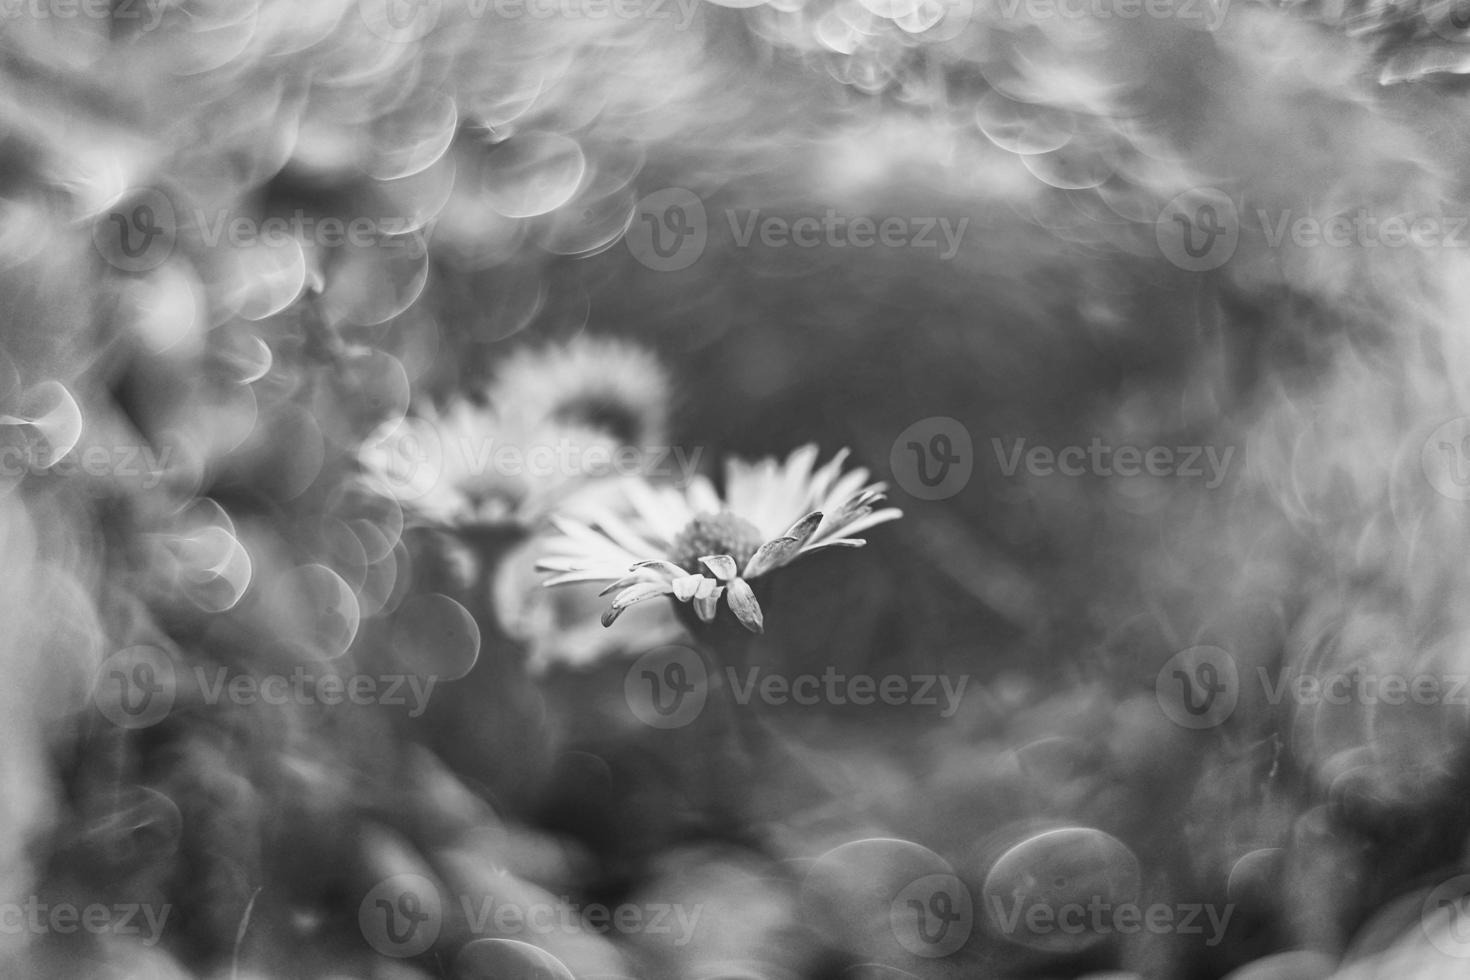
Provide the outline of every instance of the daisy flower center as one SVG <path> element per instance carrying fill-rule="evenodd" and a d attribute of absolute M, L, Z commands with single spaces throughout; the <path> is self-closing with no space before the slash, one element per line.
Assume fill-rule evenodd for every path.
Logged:
<path fill-rule="evenodd" d="M 566 425 L 585 425 L 609 434 L 628 445 L 637 445 L 643 437 L 643 422 L 634 411 L 610 395 L 582 395 L 568 400 L 559 406 L 553 414 L 554 421 Z"/>
<path fill-rule="evenodd" d="M 703 572 L 698 557 L 723 554 L 731 556 L 738 568 L 743 568 L 763 542 L 760 531 L 748 521 L 727 511 L 716 514 L 703 513 L 696 516 L 676 536 L 670 549 L 672 561 L 691 573 Z"/>

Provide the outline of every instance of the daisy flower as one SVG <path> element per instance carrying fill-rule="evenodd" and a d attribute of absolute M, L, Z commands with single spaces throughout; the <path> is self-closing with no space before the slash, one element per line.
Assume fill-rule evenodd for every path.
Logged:
<path fill-rule="evenodd" d="M 558 573 L 544 582 L 546 586 L 599 581 L 610 582 L 602 594 L 617 592 L 601 620 L 609 627 L 627 607 L 646 599 L 668 594 L 681 603 L 690 603 L 701 622 L 712 622 L 722 596 L 740 623 L 751 632 L 763 632 L 763 614 L 749 583 L 816 551 L 837 547 L 861 547 L 866 541 L 853 535 L 901 516 L 897 508 L 874 509 L 884 500 L 885 483 L 870 483 L 867 469 L 841 470 L 849 452 L 845 449 L 817 469 L 817 446 L 807 445 L 793 451 L 784 462 L 769 458 L 755 463 L 728 460 L 723 498 L 706 477 L 696 476 L 684 490 L 631 479 L 626 485 L 630 513 L 623 517 L 606 507 L 583 511 L 583 521 L 564 516 L 553 519 L 560 533 L 537 566 L 541 571 Z"/>
<path fill-rule="evenodd" d="M 386 421 L 365 439 L 357 455 L 365 473 L 380 488 L 432 523 L 455 525 L 508 522 L 531 523 L 589 481 L 610 475 L 589 461 L 612 459 L 619 448 L 659 446 L 665 441 L 669 384 L 665 370 L 651 351 L 621 340 L 582 336 L 566 343 L 516 351 L 497 366 L 492 384 L 475 398 L 459 395 L 441 409 L 423 404 L 414 416 Z"/>
<path fill-rule="evenodd" d="M 640 447 L 665 444 L 671 387 L 665 367 L 653 353 L 639 345 L 615 338 L 581 335 L 566 343 L 518 349 L 497 366 L 490 398 L 495 415 L 510 428 L 535 429 L 551 425 L 602 432 L 624 445 Z"/>

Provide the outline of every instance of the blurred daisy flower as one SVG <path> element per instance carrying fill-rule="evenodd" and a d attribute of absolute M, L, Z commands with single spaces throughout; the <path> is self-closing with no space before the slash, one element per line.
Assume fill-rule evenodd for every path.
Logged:
<path fill-rule="evenodd" d="M 581 336 L 565 343 L 541 348 L 522 348 L 497 366 L 491 396 L 498 419 L 520 430 L 548 425 L 603 433 L 623 445 L 645 447 L 666 442 L 670 384 L 662 363 L 646 348 L 617 339 Z"/>
<path fill-rule="evenodd" d="M 611 474 L 605 465 L 622 447 L 655 447 L 665 441 L 669 384 L 665 370 L 650 351 L 615 339 L 580 337 L 566 343 L 517 351 L 499 365 L 489 389 L 479 398 L 460 396 L 441 409 L 426 406 L 415 416 L 385 421 L 363 443 L 357 457 L 371 481 L 429 522 L 450 525 L 533 522 L 590 481 Z"/>
<path fill-rule="evenodd" d="M 610 582 L 602 594 L 617 592 L 601 620 L 608 627 L 633 603 L 668 594 L 681 603 L 690 603 L 701 622 L 713 622 L 722 596 L 746 630 L 763 632 L 763 613 L 749 583 L 816 551 L 837 547 L 861 547 L 866 541 L 853 535 L 902 516 L 897 508 L 875 509 L 884 499 L 884 483 L 869 483 L 868 469 L 841 470 L 849 452 L 845 449 L 817 469 L 818 447 L 808 444 L 792 452 L 784 462 L 769 458 L 756 463 L 728 460 L 723 499 L 706 477 L 696 476 L 684 490 L 631 479 L 625 485 L 631 511 L 625 518 L 606 508 L 584 509 L 585 521 L 563 516 L 552 519 L 561 535 L 553 539 L 537 568 L 556 574 L 546 580 L 546 586 L 599 581 Z"/>

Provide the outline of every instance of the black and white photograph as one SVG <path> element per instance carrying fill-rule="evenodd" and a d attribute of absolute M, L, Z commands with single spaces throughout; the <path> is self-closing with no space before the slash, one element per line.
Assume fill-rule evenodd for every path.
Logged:
<path fill-rule="evenodd" d="M 1445 980 L 1470 976 L 1470 7 L 1465 0 L 0 0 L 0 980 Z"/>

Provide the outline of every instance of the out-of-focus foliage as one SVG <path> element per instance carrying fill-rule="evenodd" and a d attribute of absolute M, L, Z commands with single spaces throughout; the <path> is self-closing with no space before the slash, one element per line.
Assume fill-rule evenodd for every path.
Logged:
<path fill-rule="evenodd" d="M 1219 20 L 1034 18 L 1024 5 L 862 1 L 647 5 L 601 18 L 572 3 L 543 18 L 506 5 L 159 1 L 90 16 L 32 4 L 0 24 L 0 607 L 1 902 L 139 903 L 173 910 L 158 946 L 117 935 L 0 933 L 0 970 L 37 977 L 470 977 L 546 963 L 453 912 L 432 950 L 399 959 L 372 948 L 357 913 L 378 882 L 412 874 L 450 894 L 525 906 L 563 896 L 704 908 L 689 942 L 570 929 L 537 940 L 576 976 L 830 976 L 867 962 L 886 975 L 1220 975 L 1259 958 L 1259 976 L 1319 976 L 1350 955 L 1349 977 L 1435 957 L 1393 909 L 1463 860 L 1464 714 L 1289 710 L 1250 699 L 1221 731 L 1182 733 L 1156 710 L 1153 678 L 1174 651 L 1203 642 L 1229 648 L 1244 671 L 1465 669 L 1465 511 L 1424 484 L 1418 450 L 1429 430 L 1467 409 L 1465 251 L 1269 248 L 1258 214 L 1446 210 L 1465 202 L 1461 40 L 1453 9 L 1233 6 Z M 924 416 L 960 419 L 987 460 L 990 435 L 1042 442 L 1235 446 L 1239 466 L 1221 488 L 1164 480 L 1005 480 L 989 469 L 950 501 L 899 500 L 908 516 L 841 565 L 794 566 L 764 611 L 773 628 L 751 656 L 793 670 L 968 674 L 975 684 L 954 718 L 857 711 L 775 712 L 750 731 L 716 710 L 677 733 L 641 729 L 620 703 L 626 646 L 667 640 L 670 622 L 653 614 L 618 638 L 590 630 L 581 598 L 527 601 L 538 518 L 509 506 L 473 528 L 435 522 L 361 473 L 362 443 L 384 427 L 480 404 L 515 351 L 589 333 L 635 338 L 658 352 L 674 376 L 669 442 L 762 456 L 815 439 L 881 470 L 897 433 Z M 1067 864 L 1067 839 L 1091 886 L 1177 902 L 1241 901 L 1234 932 L 1209 948 L 1176 934 L 1036 949 L 979 926 L 962 950 L 927 960 L 893 940 L 876 893 L 919 875 L 954 873 L 976 896 Z M 958 251 L 738 248 L 729 215 L 823 213 L 966 219 Z M 212 701 L 201 678 L 285 676 L 297 671 L 438 680 L 428 710 Z M 1169 200 L 1206 184 L 1232 194 L 1245 221 L 1235 259 L 1210 274 L 1184 273 L 1160 256 L 1155 222 Z M 709 213 L 709 246 L 689 268 L 660 273 L 624 245 L 644 196 L 672 186 L 695 193 Z M 130 729 L 109 716 L 107 677 L 173 677 L 167 716 Z M 535 674 L 526 659 L 588 665 Z"/>

